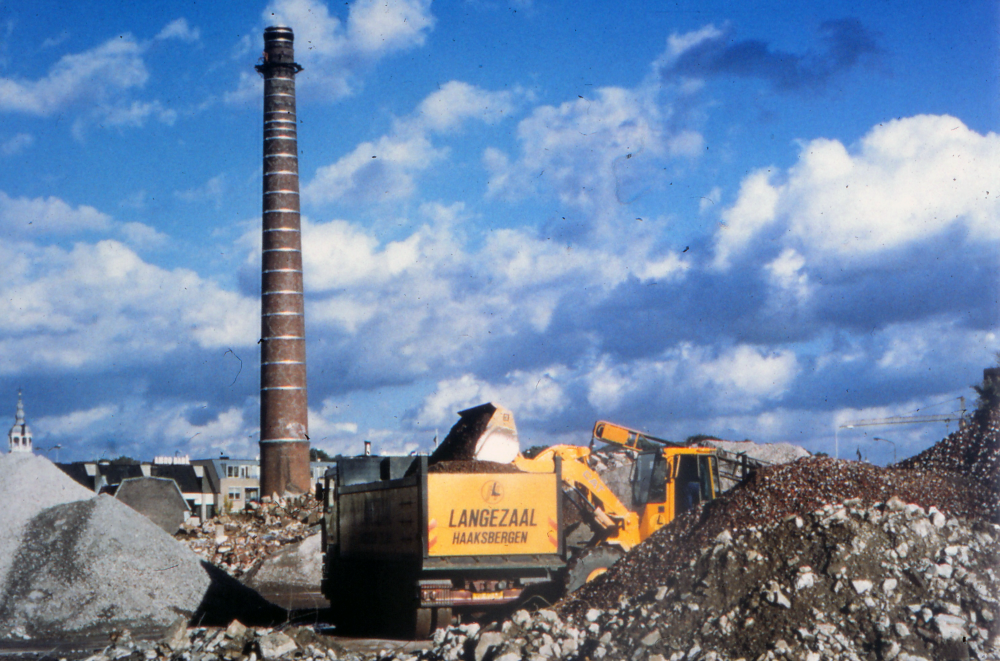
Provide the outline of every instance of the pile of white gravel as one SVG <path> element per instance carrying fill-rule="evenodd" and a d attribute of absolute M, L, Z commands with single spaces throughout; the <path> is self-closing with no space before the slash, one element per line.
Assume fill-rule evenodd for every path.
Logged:
<path fill-rule="evenodd" d="M 705 447 L 714 447 L 735 454 L 745 454 L 750 458 L 764 461 L 773 464 L 789 463 L 803 457 L 810 456 L 810 452 L 799 446 L 787 443 L 757 443 L 750 441 L 729 441 L 714 439 L 700 441 L 698 445 Z"/>
<path fill-rule="evenodd" d="M 53 638 L 104 633 L 115 629 L 148 630 L 167 626 L 179 618 L 223 622 L 237 616 L 244 621 L 265 620 L 280 614 L 257 594 L 210 565 L 138 512 L 108 496 L 95 496 L 41 456 L 0 456 L 0 500 L 15 525 L 0 525 L 0 558 L 5 564 L 0 587 L 0 638 Z"/>
<path fill-rule="evenodd" d="M 93 498 L 94 493 L 71 479 L 51 462 L 44 458 L 30 453 L 0 454 L 0 534 L 0 585 L 5 585 L 8 572 L 19 544 L 24 526 L 35 516 L 45 509 L 56 505 Z"/>

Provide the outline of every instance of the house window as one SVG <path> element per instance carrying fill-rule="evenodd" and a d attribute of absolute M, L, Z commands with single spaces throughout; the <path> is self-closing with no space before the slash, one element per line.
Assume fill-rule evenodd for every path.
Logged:
<path fill-rule="evenodd" d="M 238 477 L 238 467 L 231 465 L 227 465 L 226 469 L 226 473 L 227 477 Z"/>
<path fill-rule="evenodd" d="M 255 488 L 245 488 L 245 497 L 248 502 L 254 502 L 259 500 L 259 489 Z"/>
<path fill-rule="evenodd" d="M 242 490 L 238 488 L 230 488 L 229 491 L 229 496 L 230 500 L 240 500 L 241 496 Z"/>

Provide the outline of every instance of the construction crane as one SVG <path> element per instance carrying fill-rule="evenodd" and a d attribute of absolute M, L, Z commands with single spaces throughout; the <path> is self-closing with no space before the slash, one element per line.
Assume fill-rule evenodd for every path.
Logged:
<path fill-rule="evenodd" d="M 959 397 L 961 407 L 959 411 L 943 414 L 931 415 L 894 416 L 883 418 L 865 419 L 848 422 L 837 427 L 837 433 L 841 429 L 852 429 L 858 427 L 875 427 L 908 424 L 921 424 L 935 422 L 942 422 L 949 423 L 955 420 L 961 421 L 966 416 L 965 396 Z M 839 434 L 835 433 L 835 455 L 839 459 Z"/>

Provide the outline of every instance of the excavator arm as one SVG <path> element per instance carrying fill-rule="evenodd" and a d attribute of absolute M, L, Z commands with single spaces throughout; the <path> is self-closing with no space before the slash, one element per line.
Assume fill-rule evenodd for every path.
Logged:
<path fill-rule="evenodd" d="M 518 455 L 512 463 L 525 472 L 553 472 L 556 455 L 562 458 L 562 480 L 574 493 L 569 494 L 571 500 L 575 500 L 582 514 L 593 520 L 603 531 L 605 543 L 618 545 L 626 552 L 639 543 L 639 515 L 629 510 L 587 463 L 591 450 L 586 447 L 567 445 L 556 445 L 546 449 L 531 459 Z"/>

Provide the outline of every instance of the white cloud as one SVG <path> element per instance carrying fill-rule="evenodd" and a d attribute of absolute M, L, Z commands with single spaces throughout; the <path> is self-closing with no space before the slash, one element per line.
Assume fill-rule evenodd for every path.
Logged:
<path fill-rule="evenodd" d="M 0 373 L 13 373 L 32 368 L 72 368 L 113 363 L 118 365 L 154 363 L 175 349 L 193 347 L 213 349 L 234 346 L 253 346 L 258 336 L 259 302 L 226 291 L 186 269 L 166 270 L 142 261 L 133 251 L 116 241 L 107 240 L 94 244 L 77 243 L 70 251 L 55 247 L 39 248 L 23 243 L 8 242 L 0 246 L 0 255 L 6 266 L 5 278 L 0 283 Z"/>
<path fill-rule="evenodd" d="M 391 137 L 383 136 L 374 143 L 366 142 L 359 145 L 349 154 L 330 165 L 319 168 L 316 174 L 302 189 L 303 196 L 309 203 L 350 202 L 357 203 L 383 201 L 409 197 L 415 190 L 414 176 L 442 159 L 446 152 L 434 148 L 425 135 Z"/>
<path fill-rule="evenodd" d="M 995 331 L 964 328 L 957 319 L 932 318 L 914 322 L 891 324 L 879 334 L 880 346 L 879 355 L 873 357 L 876 366 L 886 374 L 902 374 L 913 375 L 926 371 L 928 364 L 940 365 L 945 361 L 954 360 L 957 355 L 974 363 L 988 364 L 1000 346 L 1000 339 Z"/>
<path fill-rule="evenodd" d="M 5 236 L 14 238 L 41 235 L 65 235 L 88 231 L 103 231 L 111 228 L 111 217 L 90 206 L 82 205 L 74 208 L 62 200 L 54 197 L 29 199 L 24 197 L 12 198 L 0 190 L 0 229 Z"/>
<path fill-rule="evenodd" d="M 716 412 L 748 411 L 768 401 L 778 400 L 788 389 L 799 371 L 795 353 L 785 350 L 768 355 L 755 347 L 740 345 L 717 354 L 712 347 L 682 343 L 655 357 L 618 362 L 606 355 L 580 373 L 587 390 L 587 400 L 601 415 L 610 414 L 625 406 L 634 407 L 643 402 L 658 402 L 658 406 L 691 408 L 698 399 L 703 407 L 707 401 Z"/>
<path fill-rule="evenodd" d="M 346 24 L 330 14 L 326 5 L 316 0 L 275 0 L 266 7 L 262 15 L 266 25 L 285 25 L 294 29 L 296 42 L 296 59 L 306 68 L 299 77 L 302 87 L 317 87 L 333 99 L 351 94 L 357 85 L 356 76 L 387 55 L 421 46 L 434 23 L 429 0 L 363 0 L 350 4 Z M 245 98 L 250 88 L 241 80 L 240 93 L 228 95 L 230 101 Z"/>
<path fill-rule="evenodd" d="M 83 52 L 65 55 L 52 65 L 46 75 L 36 80 L 26 80 L 18 78 L 0 78 L 0 112 L 14 112 L 47 117 L 74 107 L 82 111 L 71 123 L 74 136 L 81 141 L 88 126 L 94 124 L 117 127 L 142 127 L 151 117 L 170 126 L 176 119 L 177 113 L 156 100 L 148 101 L 131 98 L 135 91 L 144 87 L 150 77 L 143 56 L 150 42 L 139 43 L 128 33 L 113 38 L 94 48 Z M 197 30 L 190 30 L 182 18 L 166 27 L 156 39 L 179 38 L 189 41 L 197 38 Z"/>
<path fill-rule="evenodd" d="M 514 110 L 517 97 L 523 95 L 522 90 L 490 92 L 461 81 L 450 81 L 422 100 L 410 119 L 403 122 L 421 130 L 440 133 L 458 130 L 466 120 L 473 119 L 491 125 L 498 123 Z"/>
<path fill-rule="evenodd" d="M 34 142 L 34 136 L 26 133 L 19 133 L 0 143 L 0 153 L 4 156 L 12 156 L 20 153 L 29 148 Z"/>
<path fill-rule="evenodd" d="M 178 18 L 165 26 L 155 38 L 158 40 L 177 39 L 186 42 L 197 42 L 200 38 L 200 32 L 198 28 L 191 28 L 188 24 L 185 18 Z"/>
<path fill-rule="evenodd" d="M 67 437 L 107 420 L 118 412 L 118 407 L 113 405 L 101 405 L 85 410 L 80 410 L 57 416 L 48 416 L 39 418 L 31 423 L 39 436 Z"/>
<path fill-rule="evenodd" d="M 546 368 L 526 372 L 517 370 L 506 375 L 500 383 L 491 383 L 468 374 L 438 382 L 436 390 L 425 399 L 417 416 L 417 424 L 424 427 L 433 426 L 450 427 L 456 420 L 456 412 L 486 402 L 499 404 L 515 412 L 515 424 L 519 420 L 535 420 L 548 418 L 562 411 L 568 405 L 568 397 L 558 381 L 565 371 L 560 365 Z"/>
<path fill-rule="evenodd" d="M 142 59 L 142 48 L 131 35 L 126 34 L 112 39 L 89 51 L 64 56 L 51 68 L 46 76 L 36 81 L 22 81 L 9 78 L 0 78 L 0 111 L 25 113 L 44 116 L 49 116 L 75 102 L 106 103 L 114 99 L 123 91 L 143 86 L 150 77 Z"/>
<path fill-rule="evenodd" d="M 215 457 L 219 451 L 243 454 L 250 445 L 248 441 L 248 425 L 253 425 L 244 420 L 243 410 L 235 407 L 219 412 L 217 416 L 203 424 L 192 424 L 187 417 L 192 411 L 209 405 L 205 403 L 189 404 L 163 411 L 152 427 L 162 434 L 164 441 L 169 444 L 182 444 L 190 449 L 195 457 Z"/>
<path fill-rule="evenodd" d="M 758 404 L 763 400 L 778 398 L 788 389 L 799 370 L 796 356 L 791 350 L 783 350 L 766 355 L 759 350 L 746 345 L 740 345 L 711 360 L 698 364 L 694 371 L 694 380 L 710 386 L 720 404 L 724 402 L 734 408 L 749 408 Z"/>
<path fill-rule="evenodd" d="M 148 249 L 162 247 L 169 243 L 169 237 L 165 234 L 160 232 L 151 226 L 136 222 L 128 222 L 123 224 L 118 228 L 121 234 L 127 244 L 136 249 Z"/>
<path fill-rule="evenodd" d="M 681 55 L 703 43 L 720 39 L 725 33 L 713 25 L 709 24 L 698 30 L 680 34 L 674 33 L 669 36 L 667 42 L 667 48 L 654 65 L 657 68 L 664 68 L 675 62 Z"/>
<path fill-rule="evenodd" d="M 780 195 L 778 190 L 771 184 L 769 171 L 760 170 L 743 179 L 737 200 L 732 206 L 724 210 L 721 215 L 723 223 L 716 236 L 715 260 L 714 265 L 718 268 L 727 268 L 732 253 L 742 248 L 764 227 L 773 221 Z"/>
<path fill-rule="evenodd" d="M 483 158 L 492 175 L 488 190 L 492 196 L 518 198 L 527 193 L 551 191 L 564 203 L 580 208 L 602 207 L 620 203 L 621 186 L 630 175 L 616 170 L 616 164 L 631 171 L 633 164 L 663 154 L 667 149 L 668 140 L 660 107 L 648 92 L 608 87 L 597 89 L 593 98 L 581 98 L 556 106 L 540 106 L 519 123 L 517 135 L 521 145 L 520 158 L 513 163 L 498 151 L 488 151 Z"/>
<path fill-rule="evenodd" d="M 206 201 L 212 204 L 215 209 L 220 209 L 227 189 L 227 179 L 225 174 L 220 174 L 210 178 L 204 185 L 193 188 L 174 192 L 175 196 L 182 200 L 193 203 L 197 202 Z"/>
<path fill-rule="evenodd" d="M 432 135 L 457 131 L 468 119 L 495 123 L 510 113 L 514 106 L 515 94 L 511 92 L 490 92 L 459 81 L 450 81 L 425 98 L 411 115 L 394 121 L 392 132 L 373 142 L 364 142 L 333 164 L 319 168 L 314 178 L 304 186 L 302 192 L 305 199 L 312 203 L 343 202 L 363 203 L 399 199 L 411 196 L 416 189 L 415 177 L 447 157 L 447 149 L 433 146 L 431 139 Z"/>
<path fill-rule="evenodd" d="M 850 150 L 836 140 L 818 139 L 803 143 L 798 163 L 779 176 L 761 169 L 744 179 L 737 201 L 721 214 L 725 225 L 716 235 L 716 266 L 726 267 L 732 255 L 742 252 L 756 236 L 775 224 L 784 230 L 782 241 L 800 243 L 807 254 L 842 260 L 858 259 L 937 236 L 951 227 L 963 227 L 974 241 L 1000 241 L 1000 207 L 995 184 L 1000 178 L 1000 136 L 994 133 L 979 135 L 951 116 L 920 116 L 890 121 L 875 127 Z"/>
<path fill-rule="evenodd" d="M 779 291 L 789 294 L 793 300 L 800 302 L 808 300 L 812 290 L 808 275 L 804 270 L 805 264 L 805 259 L 793 249 L 789 248 L 784 250 L 781 254 L 771 262 L 765 265 L 764 269 L 768 272 L 770 281 Z"/>
<path fill-rule="evenodd" d="M 660 88 L 645 83 L 635 88 L 606 87 L 595 90 L 591 96 L 555 105 L 538 106 L 518 126 L 519 153 L 513 157 L 493 147 L 483 152 L 483 163 L 490 176 L 487 188 L 487 197 L 514 200 L 532 196 L 553 197 L 574 212 L 583 230 L 596 230 L 595 238 L 601 242 L 622 234 L 623 224 L 635 218 L 628 207 L 660 183 L 659 174 L 665 159 L 695 157 L 703 151 L 703 137 L 692 129 L 674 127 L 684 121 L 673 116 L 672 108 L 662 102 Z"/>

